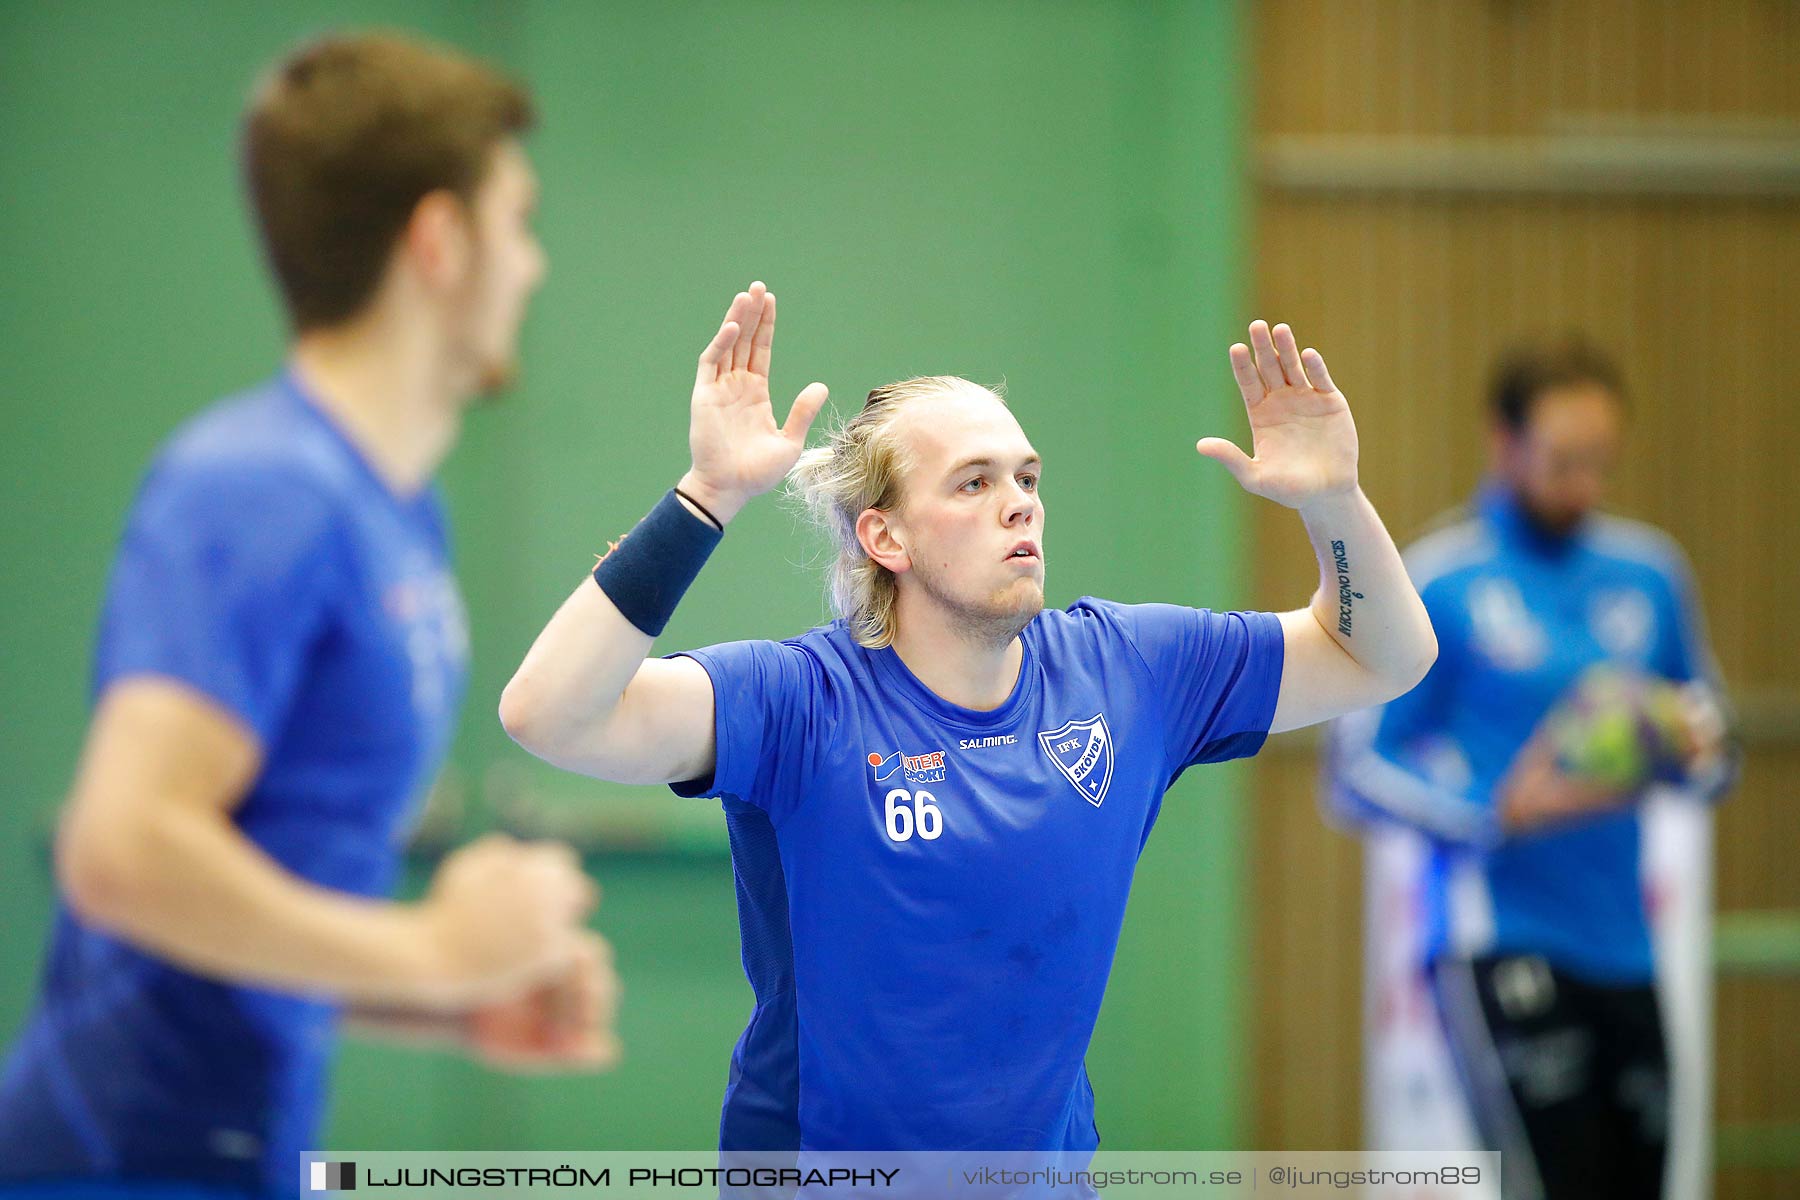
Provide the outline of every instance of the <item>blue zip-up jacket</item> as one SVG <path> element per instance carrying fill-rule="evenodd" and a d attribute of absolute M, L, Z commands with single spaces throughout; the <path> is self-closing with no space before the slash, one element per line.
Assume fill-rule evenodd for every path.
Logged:
<path fill-rule="evenodd" d="M 1408 549 L 1406 564 L 1430 614 L 1441 648 L 1436 664 L 1418 687 L 1388 705 L 1344 718 L 1334 727 L 1327 763 L 1328 803 L 1340 816 L 1399 820 L 1428 834 L 1434 845 L 1425 889 L 1426 957 L 1534 953 L 1576 976 L 1603 984 L 1648 984 L 1654 977 L 1650 932 L 1640 881 L 1640 814 L 1637 805 L 1512 837 L 1500 831 L 1494 792 L 1522 745 L 1583 673 L 1604 661 L 1679 681 L 1717 681 L 1685 555 L 1667 535 L 1644 524 L 1596 513 L 1566 536 L 1551 536 L 1531 521 L 1508 489 L 1490 482 L 1463 513 Z M 1723 793 L 1729 772 L 1690 783 L 1709 797 Z"/>

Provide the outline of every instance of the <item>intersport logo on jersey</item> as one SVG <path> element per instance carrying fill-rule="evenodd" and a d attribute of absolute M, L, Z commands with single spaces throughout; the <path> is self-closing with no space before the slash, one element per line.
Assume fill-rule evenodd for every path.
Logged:
<path fill-rule="evenodd" d="M 941 749 L 914 755 L 908 755 L 897 752 L 884 756 L 873 751 L 867 757 L 877 782 L 888 781 L 898 770 L 908 785 L 942 782 L 946 777 L 947 765 L 945 751 Z"/>

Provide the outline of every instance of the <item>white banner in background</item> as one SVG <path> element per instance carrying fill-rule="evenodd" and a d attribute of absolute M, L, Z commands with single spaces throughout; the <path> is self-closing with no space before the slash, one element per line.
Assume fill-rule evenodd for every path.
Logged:
<path fill-rule="evenodd" d="M 1479 1143 L 1419 964 L 1423 934 L 1421 892 L 1428 853 L 1425 839 L 1405 827 L 1382 823 L 1365 834 L 1364 1110 L 1366 1146 L 1380 1150 L 1474 1149 Z M 1658 965 L 1658 989 L 1668 1038 L 1672 1080 L 1670 1154 L 1664 1200 L 1708 1200 L 1711 1190 L 1711 1024 L 1713 981 L 1711 960 L 1713 822 L 1711 807 L 1664 789 L 1645 801 L 1643 879 L 1651 910 Z M 1433 1200 L 1446 1194 L 1432 1189 L 1396 1188 L 1369 1193 L 1383 1200 Z M 1494 1188 L 1482 1200 L 1499 1200 Z"/>

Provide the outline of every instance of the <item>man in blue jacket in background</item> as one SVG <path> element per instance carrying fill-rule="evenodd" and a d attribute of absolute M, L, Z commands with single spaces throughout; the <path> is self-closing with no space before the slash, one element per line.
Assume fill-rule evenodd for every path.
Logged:
<path fill-rule="evenodd" d="M 1691 574 L 1679 547 L 1658 529 L 1596 512 L 1620 450 L 1626 410 L 1617 368 L 1590 346 L 1572 342 L 1520 350 L 1501 363 L 1492 386 L 1492 471 L 1473 501 L 1408 550 L 1406 560 L 1438 634 L 1441 657 L 1418 688 L 1383 707 L 1342 719 L 1335 731 L 1328 765 L 1334 807 L 1353 816 L 1397 820 L 1424 832 L 1432 845 L 1424 892 L 1424 951 L 1430 982 L 1475 1122 L 1488 1148 L 1504 1151 L 1506 1196 L 1658 1197 L 1668 1145 L 1669 1073 L 1641 869 L 1640 798 L 1658 776 L 1716 798 L 1731 778 L 1719 692 Z"/>

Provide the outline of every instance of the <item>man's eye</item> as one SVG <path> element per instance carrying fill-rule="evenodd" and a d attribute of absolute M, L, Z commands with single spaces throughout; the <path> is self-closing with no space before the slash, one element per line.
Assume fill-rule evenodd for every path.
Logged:
<path fill-rule="evenodd" d="M 967 481 L 962 485 L 960 490 L 972 493 L 981 489 L 985 484 L 985 479 L 981 477 L 977 477 Z"/>
<path fill-rule="evenodd" d="M 1019 477 L 1020 483 L 1024 490 L 1029 491 L 1033 491 L 1037 488 L 1038 476 L 1027 472 Z"/>

